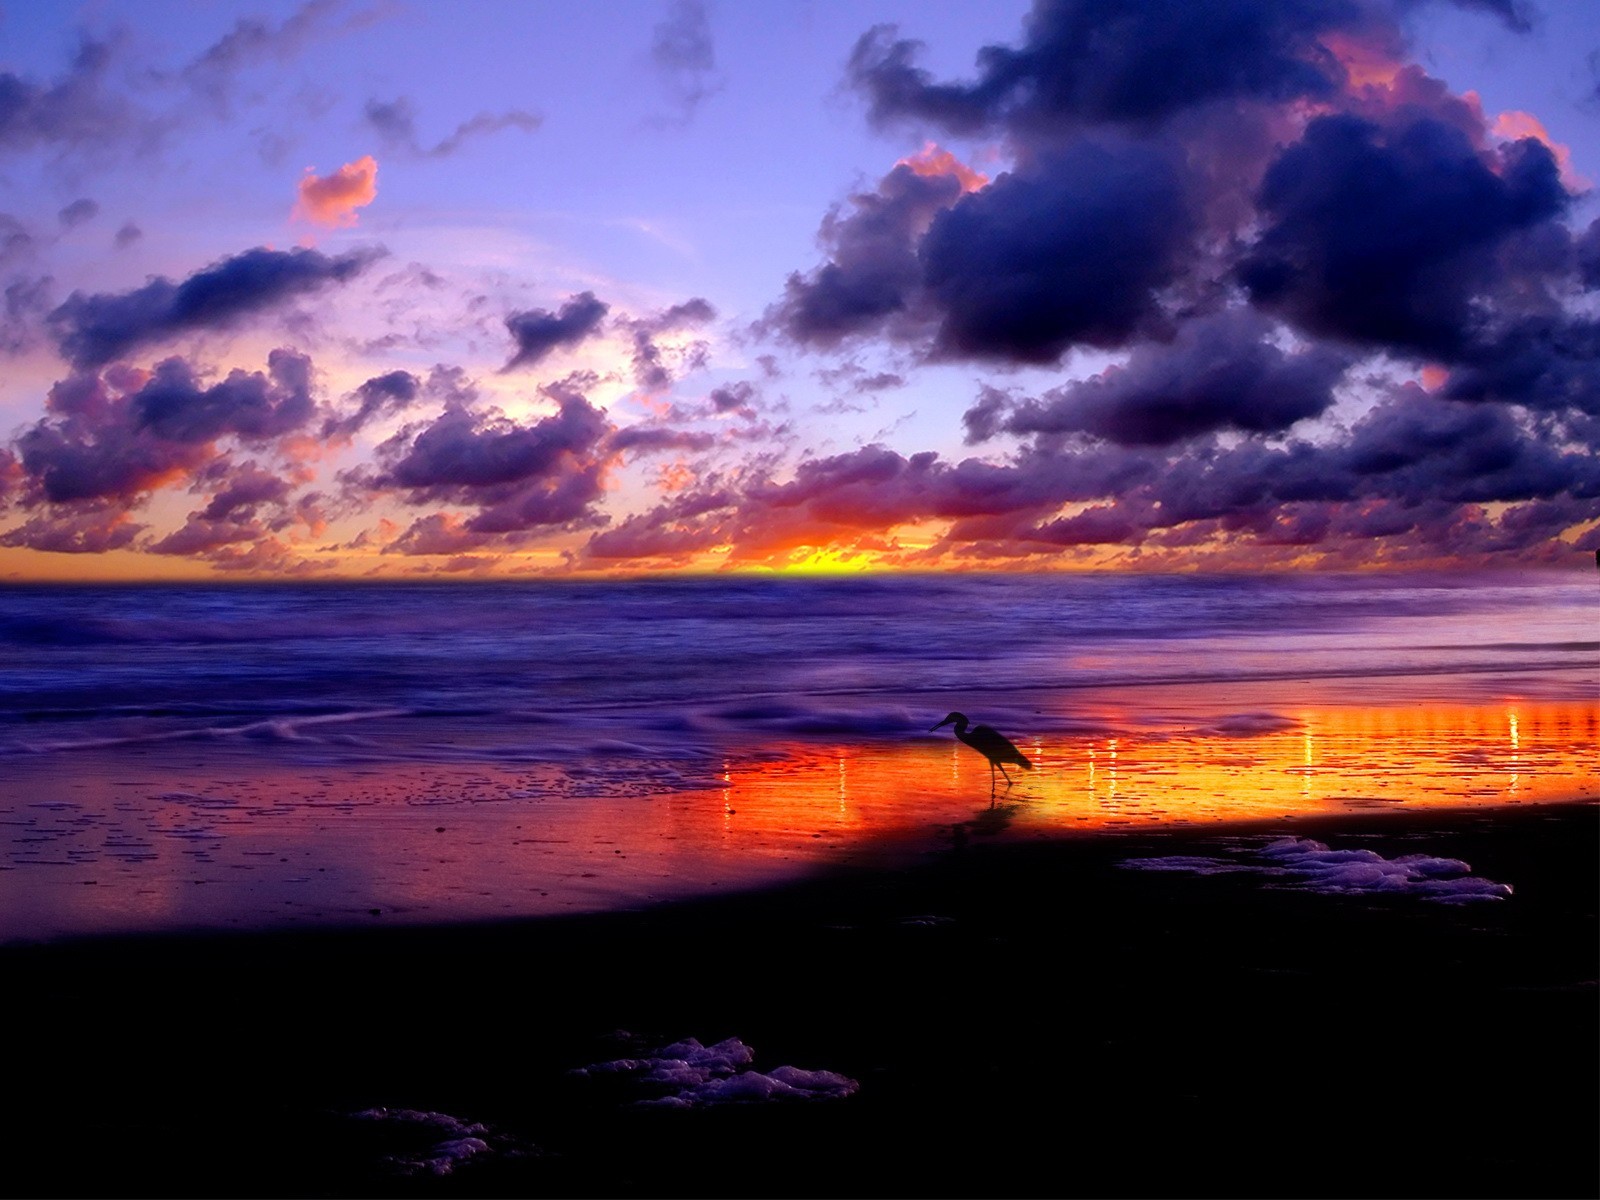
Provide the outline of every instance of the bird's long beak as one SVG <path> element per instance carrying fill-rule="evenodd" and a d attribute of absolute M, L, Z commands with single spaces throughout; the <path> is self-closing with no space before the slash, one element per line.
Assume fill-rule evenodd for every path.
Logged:
<path fill-rule="evenodd" d="M 935 731 L 951 722 L 948 718 L 938 723 L 934 726 L 930 728 L 929 732 Z"/>

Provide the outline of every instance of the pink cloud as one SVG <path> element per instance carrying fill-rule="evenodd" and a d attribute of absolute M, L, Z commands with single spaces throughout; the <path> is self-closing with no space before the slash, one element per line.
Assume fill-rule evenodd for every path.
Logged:
<path fill-rule="evenodd" d="M 345 164 L 329 176 L 319 177 L 309 168 L 298 185 L 298 200 L 292 214 L 293 218 L 332 228 L 353 226 L 358 220 L 356 210 L 370 204 L 377 196 L 376 178 L 378 165 L 373 156 L 367 155 L 353 162 Z"/>

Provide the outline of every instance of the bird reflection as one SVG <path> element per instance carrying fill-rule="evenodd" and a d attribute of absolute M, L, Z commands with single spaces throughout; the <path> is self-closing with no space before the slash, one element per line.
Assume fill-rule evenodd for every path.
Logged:
<path fill-rule="evenodd" d="M 981 753 L 988 759 L 991 770 L 991 796 L 993 796 L 996 785 L 994 773 L 997 767 L 1010 788 L 1014 783 L 1004 765 L 1009 762 L 1031 771 L 1032 765 L 1011 741 L 987 725 L 970 726 L 968 718 L 960 712 L 952 712 L 929 731 L 936 730 L 948 724 L 954 724 L 956 738 Z"/>

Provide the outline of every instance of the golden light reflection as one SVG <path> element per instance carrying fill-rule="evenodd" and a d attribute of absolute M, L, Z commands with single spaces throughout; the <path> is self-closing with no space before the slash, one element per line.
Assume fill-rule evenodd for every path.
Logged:
<path fill-rule="evenodd" d="M 18 760 L 0 812 L 13 836 L 0 880 L 0 939 L 125 930 L 525 916 L 642 903 L 782 878 L 822 865 L 947 845 L 958 825 L 974 836 L 1019 836 L 1351 812 L 1519 804 L 1600 795 L 1593 749 L 1600 733 L 1600 707 L 1591 702 L 1536 703 L 1518 699 L 1497 704 L 1298 708 L 1292 720 L 1253 736 L 1219 732 L 1227 721 L 1172 719 L 1147 730 L 1026 737 L 1036 767 L 991 796 L 988 763 L 965 745 L 932 737 L 866 745 L 796 741 L 730 751 L 703 779 L 662 786 L 659 763 L 310 764 L 197 744 L 186 761 L 120 757 Z"/>

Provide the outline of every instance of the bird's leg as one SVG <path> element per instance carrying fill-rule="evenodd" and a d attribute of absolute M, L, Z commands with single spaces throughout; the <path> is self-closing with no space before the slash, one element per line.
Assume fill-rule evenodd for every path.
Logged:
<path fill-rule="evenodd" d="M 1014 782 L 1009 775 L 1003 763 L 992 763 L 992 768 L 997 765 L 1002 775 L 1007 779 L 1008 787 L 1014 786 Z"/>

